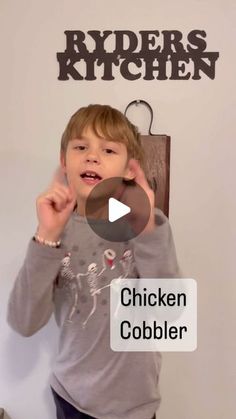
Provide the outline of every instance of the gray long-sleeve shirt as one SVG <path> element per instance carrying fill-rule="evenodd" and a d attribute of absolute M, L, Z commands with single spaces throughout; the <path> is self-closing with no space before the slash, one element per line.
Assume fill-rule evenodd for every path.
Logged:
<path fill-rule="evenodd" d="M 127 242 L 109 242 L 98 237 L 88 225 L 85 218 L 73 213 L 65 228 L 61 248 L 52 248 L 40 244 L 31 239 L 25 259 L 16 279 L 8 304 L 8 321 L 12 328 L 23 336 L 31 336 L 46 324 L 53 312 L 60 331 L 58 351 L 54 364 L 50 382 L 55 391 L 80 411 L 100 419 L 150 419 L 159 406 L 160 400 L 158 385 L 161 362 L 161 354 L 157 352 L 115 352 L 110 349 L 109 284 L 113 278 L 171 278 L 180 276 L 171 230 L 167 217 L 158 209 L 155 216 L 156 226 L 153 232 L 141 235 Z"/>

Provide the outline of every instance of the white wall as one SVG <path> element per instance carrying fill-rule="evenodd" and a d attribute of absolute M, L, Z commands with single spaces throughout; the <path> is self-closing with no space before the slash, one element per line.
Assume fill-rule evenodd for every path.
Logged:
<path fill-rule="evenodd" d="M 110 2 L 104 0 L 70 1 L 55 0 L 38 2 L 2 0 L 0 5 L 1 57 L 1 138 L 0 143 L 1 221 L 0 364 L 0 405 L 5 407 L 13 419 L 47 419 L 55 417 L 54 408 L 47 382 L 53 353 L 56 346 L 57 331 L 53 320 L 32 338 L 22 338 L 9 329 L 5 321 L 7 300 L 16 275 L 22 263 L 27 244 L 36 227 L 35 198 L 45 187 L 58 161 L 60 135 L 70 115 L 82 105 L 93 103 L 108 103 L 123 111 L 128 102 L 137 98 L 147 100 L 153 107 L 156 116 L 152 132 L 170 134 L 172 139 L 171 158 L 170 218 L 180 263 L 185 274 L 197 280 L 199 293 L 198 314 L 198 349 L 192 353 L 165 353 L 161 377 L 162 405 L 157 418 L 194 419 L 233 419 L 236 407 L 235 398 L 236 370 L 234 361 L 236 346 L 234 318 L 236 302 L 235 229 L 236 200 L 234 190 L 236 145 L 235 147 L 235 0 L 185 0 L 175 1 L 146 0 Z M 193 29 L 204 29 L 207 33 L 207 51 L 220 51 L 220 57 L 216 64 L 216 80 L 205 77 L 198 81 L 149 81 L 139 80 L 130 83 L 117 74 L 115 81 L 57 81 L 58 67 L 55 54 L 65 48 L 64 30 L 127 29 L 136 31 L 148 29 L 177 29 L 186 34 Z"/>

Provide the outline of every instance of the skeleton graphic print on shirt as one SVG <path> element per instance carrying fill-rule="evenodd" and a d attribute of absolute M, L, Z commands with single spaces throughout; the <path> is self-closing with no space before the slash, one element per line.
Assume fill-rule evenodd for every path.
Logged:
<path fill-rule="evenodd" d="M 67 253 L 61 262 L 60 276 L 62 285 L 62 287 L 67 289 L 67 295 L 69 294 L 72 301 L 69 311 L 67 322 L 72 322 L 74 317 L 78 311 L 79 305 L 79 296 L 83 291 L 86 285 L 89 291 L 90 300 L 92 300 L 92 307 L 89 313 L 82 323 L 82 326 L 85 327 L 87 323 L 96 311 L 98 302 L 98 298 L 102 295 L 102 291 L 111 286 L 110 281 L 115 278 L 119 281 L 127 277 L 133 264 L 133 255 L 130 249 L 125 250 L 121 258 L 117 262 L 117 257 L 116 252 L 112 249 L 106 249 L 102 255 L 102 260 L 100 266 L 97 263 L 93 262 L 89 264 L 85 272 L 74 273 L 71 267 L 71 253 Z M 106 285 L 102 285 L 101 280 L 102 275 L 109 273 L 109 278 L 114 270 L 114 276 Z M 117 271 L 119 273 L 116 277 Z"/>

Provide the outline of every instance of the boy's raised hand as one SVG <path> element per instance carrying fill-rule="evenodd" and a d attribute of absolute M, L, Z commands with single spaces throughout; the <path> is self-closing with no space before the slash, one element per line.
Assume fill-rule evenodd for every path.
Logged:
<path fill-rule="evenodd" d="M 51 183 L 47 190 L 38 196 L 36 203 L 36 207 L 38 219 L 38 225 L 37 234 L 46 240 L 55 241 L 59 240 L 66 224 L 73 210 L 76 203 L 76 196 L 74 191 L 70 187 L 66 185 L 65 176 L 60 166 L 58 167 L 54 175 Z"/>
<path fill-rule="evenodd" d="M 150 187 L 146 178 L 145 174 L 138 161 L 134 159 L 130 159 L 129 166 L 133 171 L 135 175 L 134 181 L 144 190 L 148 197 L 150 202 L 151 207 L 154 208 L 154 203 L 155 199 L 153 190 Z"/>
<path fill-rule="evenodd" d="M 155 224 L 154 207 L 155 209 L 155 197 L 154 192 L 150 187 L 146 178 L 145 174 L 138 161 L 134 159 L 131 159 L 129 165 L 130 163 L 130 168 L 132 168 L 135 175 L 134 181 L 143 189 L 147 196 L 149 201 L 150 207 L 150 215 L 149 220 L 144 230 L 142 231 L 147 233 L 153 231 Z M 137 219 L 142 216 L 142 203 L 140 203 L 140 206 L 137 206 L 137 211 L 136 215 Z M 140 210 L 141 207 L 141 212 Z M 135 218 L 135 213 L 134 216 Z"/>
<path fill-rule="evenodd" d="M 129 162 L 129 167 L 133 172 L 135 176 L 133 180 L 140 186 L 145 193 L 147 198 L 147 202 L 143 202 L 139 202 L 140 194 L 134 186 L 124 186 L 119 192 L 119 197 L 116 198 L 121 200 L 122 202 L 127 205 L 132 207 L 132 211 L 127 217 L 127 219 L 130 219 L 132 225 L 135 230 L 140 231 L 140 222 L 142 226 L 144 220 L 147 220 L 147 210 L 148 212 L 147 203 L 149 201 L 149 218 L 143 232 L 151 232 L 155 227 L 155 215 L 154 217 L 155 198 L 154 191 L 150 187 L 146 178 L 145 174 L 138 161 L 132 158 Z"/>

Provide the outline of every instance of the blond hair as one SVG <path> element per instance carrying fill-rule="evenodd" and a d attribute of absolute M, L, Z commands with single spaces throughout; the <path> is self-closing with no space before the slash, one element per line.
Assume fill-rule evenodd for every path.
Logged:
<path fill-rule="evenodd" d="M 71 139 L 80 137 L 85 128 L 90 127 L 97 136 L 102 137 L 109 141 L 115 141 L 120 142 L 126 145 L 128 156 L 128 158 L 134 158 L 139 161 L 141 167 L 144 167 L 144 151 L 141 142 L 140 135 L 137 128 L 128 120 L 126 116 L 116 109 L 108 105 L 90 104 L 89 106 L 81 108 L 72 115 L 66 127 L 61 139 L 61 153 L 65 154 L 69 143 Z"/>

